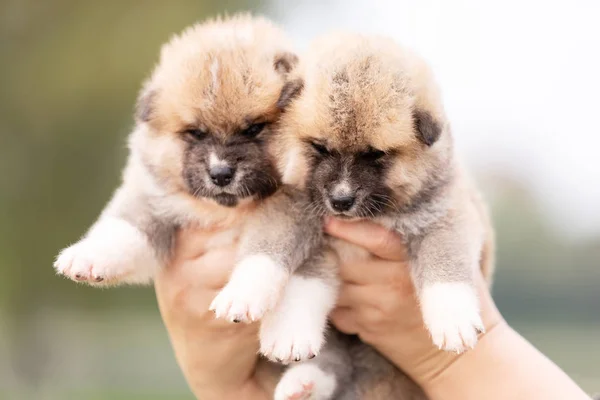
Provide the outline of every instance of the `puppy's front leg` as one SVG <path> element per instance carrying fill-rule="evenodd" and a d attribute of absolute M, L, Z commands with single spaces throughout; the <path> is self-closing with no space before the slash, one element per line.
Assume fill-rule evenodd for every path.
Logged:
<path fill-rule="evenodd" d="M 474 273 L 479 266 L 482 242 L 482 234 L 477 224 L 469 225 L 464 221 L 448 220 L 424 236 L 411 241 L 410 248 L 413 261 L 413 278 L 418 295 L 425 325 L 428 329 L 436 346 L 447 351 L 462 352 L 476 345 L 478 333 L 485 331 L 480 314 L 480 307 L 474 280 Z"/>
<path fill-rule="evenodd" d="M 289 279 L 290 271 L 279 263 L 277 259 L 266 253 L 246 255 L 237 263 L 231 275 L 228 283 L 219 293 L 210 305 L 210 310 L 214 312 L 217 318 L 224 318 L 234 323 L 244 322 L 249 323 L 261 319 L 266 312 L 274 308 L 281 296 L 282 291 Z"/>
<path fill-rule="evenodd" d="M 241 240 L 239 251 L 239 261 L 235 267 L 228 283 L 216 297 L 210 307 L 218 317 L 222 317 L 234 322 L 251 322 L 261 319 L 265 313 L 273 309 L 279 301 L 283 291 L 291 275 L 311 254 L 321 240 L 321 230 L 318 218 L 308 219 L 302 215 L 303 204 L 296 194 L 282 191 L 265 200 L 248 219 Z"/>
<path fill-rule="evenodd" d="M 324 248 L 312 257 L 307 260 L 292 276 L 285 290 L 281 300 L 273 310 L 265 315 L 262 321 L 260 329 L 260 351 L 264 356 L 273 361 L 278 361 L 285 364 L 310 359 L 318 355 L 325 341 L 325 334 L 328 316 L 335 304 L 337 297 L 339 282 L 337 274 L 337 258 L 332 250 Z"/>
<path fill-rule="evenodd" d="M 97 286 L 102 285 L 114 285 L 123 283 L 142 284 L 150 282 L 170 252 L 175 227 L 162 220 L 155 218 L 145 196 L 134 192 L 124 184 L 115 194 L 97 221 L 80 241 L 61 251 L 53 265 L 57 272 L 73 280 Z"/>

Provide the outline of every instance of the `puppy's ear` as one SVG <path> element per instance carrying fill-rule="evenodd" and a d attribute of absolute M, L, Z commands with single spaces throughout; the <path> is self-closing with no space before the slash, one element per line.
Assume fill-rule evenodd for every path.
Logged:
<path fill-rule="evenodd" d="M 154 90 L 144 88 L 141 92 L 137 100 L 135 114 L 136 119 L 141 122 L 148 122 L 152 119 L 153 115 L 154 107 L 154 103 L 156 96 L 156 91 Z"/>
<path fill-rule="evenodd" d="M 428 146 L 432 145 L 438 140 L 441 133 L 441 125 L 429 112 L 421 110 L 415 110 L 413 115 L 414 119 L 415 129 L 417 133 L 417 137 L 425 144 Z"/>
<path fill-rule="evenodd" d="M 283 52 L 276 54 L 273 63 L 274 68 L 278 73 L 282 74 L 287 74 L 293 70 L 298 63 L 298 56 L 290 52 Z"/>
<path fill-rule="evenodd" d="M 277 102 L 277 107 L 281 110 L 285 109 L 296 97 L 300 95 L 303 89 L 304 85 L 304 81 L 300 78 L 295 78 L 285 83 L 283 87 L 278 101 Z"/>

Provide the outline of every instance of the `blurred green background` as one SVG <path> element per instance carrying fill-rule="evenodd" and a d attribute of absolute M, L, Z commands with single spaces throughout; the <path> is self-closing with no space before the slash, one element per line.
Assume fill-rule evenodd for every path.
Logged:
<path fill-rule="evenodd" d="M 55 277 L 51 264 L 58 250 L 77 239 L 95 218 L 118 183 L 125 155 L 125 138 L 132 123 L 131 115 L 137 91 L 156 61 L 160 44 L 189 24 L 222 11 L 257 10 L 285 22 L 285 12 L 294 13 L 293 3 L 245 1 L 146 1 L 2 0 L 0 6 L 0 399 L 68 399 L 89 400 L 112 399 L 193 399 L 177 367 L 150 288 L 92 289 Z M 600 390 L 600 289 L 600 233 L 562 237 L 526 184 L 499 168 L 477 175 L 492 205 L 498 236 L 498 271 L 494 291 L 495 298 L 508 321 L 566 371 L 587 391 Z"/>

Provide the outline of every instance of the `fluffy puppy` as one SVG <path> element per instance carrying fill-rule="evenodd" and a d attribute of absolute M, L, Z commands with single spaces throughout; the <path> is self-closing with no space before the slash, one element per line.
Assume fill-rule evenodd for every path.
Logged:
<path fill-rule="evenodd" d="M 298 89 L 286 79 L 297 61 L 282 31 L 265 19 L 242 15 L 223 20 L 217 19 L 190 27 L 163 46 L 159 63 L 141 91 L 135 117 L 135 127 L 129 138 L 129 157 L 123 175 L 123 181 L 97 221 L 80 241 L 62 251 L 54 264 L 58 272 L 76 281 L 99 285 L 147 283 L 170 259 L 175 230 L 190 225 L 219 229 L 207 246 L 226 244 L 240 238 L 238 261 L 229 282 L 210 306 L 217 316 L 236 322 L 252 322 L 269 313 L 261 329 L 262 350 L 268 357 L 284 360 L 298 360 L 314 356 L 322 345 L 328 305 L 334 302 L 335 284 L 330 266 L 334 266 L 320 250 L 320 222 L 315 218 L 303 218 L 303 194 L 280 187 L 280 179 L 271 151 L 275 122 Z M 316 299 L 298 315 L 287 315 L 282 293 L 287 284 L 291 296 L 299 290 L 312 290 Z M 278 303 L 284 304 L 278 312 L 273 310 Z M 309 320 L 307 312 L 318 316 Z"/>
<path fill-rule="evenodd" d="M 425 324 L 435 345 L 444 350 L 461 352 L 476 345 L 478 334 L 484 331 L 474 280 L 474 273 L 480 264 L 488 281 L 492 273 L 492 234 L 483 202 L 454 157 L 451 131 L 442 106 L 441 97 L 430 70 L 421 58 L 386 38 L 339 34 L 318 39 L 302 60 L 295 83 L 304 80 L 302 94 L 293 101 L 281 121 L 283 135 L 281 149 L 285 181 L 303 187 L 310 195 L 315 214 L 350 219 L 370 219 L 400 233 L 407 243 L 413 279 Z M 395 399 L 423 398 L 423 394 L 410 381 L 374 351 L 355 338 L 334 334 L 319 358 L 287 371 L 277 389 L 277 400 L 309 392 L 317 399 L 337 398 L 350 399 L 360 398 Z M 361 248 L 336 240 L 331 240 L 341 258 L 355 261 L 368 255 Z"/>

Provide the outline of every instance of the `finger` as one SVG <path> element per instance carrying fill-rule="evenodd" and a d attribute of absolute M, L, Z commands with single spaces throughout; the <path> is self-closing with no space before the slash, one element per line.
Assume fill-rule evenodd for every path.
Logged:
<path fill-rule="evenodd" d="M 228 280 L 231 272 L 235 263 L 236 256 L 234 247 L 217 248 L 193 259 L 181 260 L 175 260 L 159 275 L 159 279 L 165 279 L 172 282 L 177 286 L 193 283 L 200 285 L 209 289 L 219 289 L 223 287 Z"/>
<path fill-rule="evenodd" d="M 359 308 L 372 305 L 373 301 L 373 287 L 350 284 L 345 284 L 341 286 L 336 304 L 336 306 L 346 308 Z"/>
<path fill-rule="evenodd" d="M 400 284 L 404 285 L 405 282 L 410 283 L 410 275 L 408 263 L 384 260 L 377 258 L 372 258 L 359 262 L 355 262 L 339 263 L 339 276 L 343 281 L 359 285 L 384 284 L 389 283 Z"/>
<path fill-rule="evenodd" d="M 203 254 L 208 250 L 206 244 L 210 238 L 214 236 L 218 231 L 214 229 L 187 228 L 179 230 L 176 234 L 174 252 L 175 257 L 184 260 L 198 257 Z"/>
<path fill-rule="evenodd" d="M 407 259 L 405 246 L 401 238 L 395 233 L 381 226 L 369 221 L 362 221 L 350 222 L 332 218 L 327 218 L 324 227 L 325 231 L 331 235 L 355 244 L 366 249 L 371 253 L 381 258 L 389 260 L 402 261 Z"/>
<path fill-rule="evenodd" d="M 358 328 L 354 314 L 352 310 L 345 308 L 336 308 L 330 315 L 330 319 L 334 326 L 341 332 L 346 334 L 353 335 L 358 333 Z"/>
<path fill-rule="evenodd" d="M 208 311 L 209 305 L 218 292 L 223 288 L 229 279 L 230 273 L 233 268 L 234 260 L 230 250 L 223 248 L 212 250 L 197 259 L 175 262 L 167 268 L 160 271 L 155 278 L 155 289 L 163 318 L 169 318 L 175 316 L 193 316 L 204 321 L 214 320 L 214 315 Z"/>
<path fill-rule="evenodd" d="M 183 272 L 188 279 L 195 280 L 199 280 L 203 281 L 206 287 L 216 289 L 222 289 L 228 281 L 235 264 L 236 256 L 235 250 L 232 246 L 227 248 L 219 248 L 209 251 L 197 259 L 191 260 L 185 263 Z"/>

